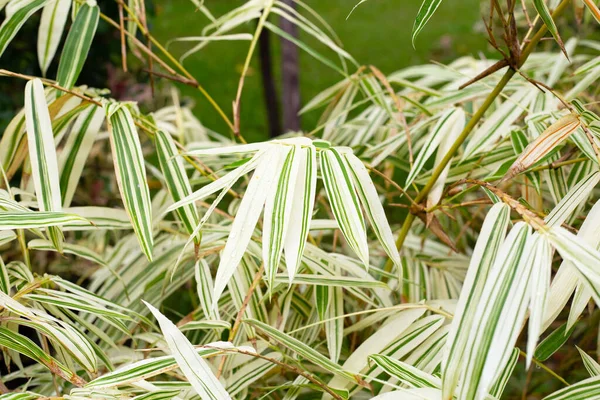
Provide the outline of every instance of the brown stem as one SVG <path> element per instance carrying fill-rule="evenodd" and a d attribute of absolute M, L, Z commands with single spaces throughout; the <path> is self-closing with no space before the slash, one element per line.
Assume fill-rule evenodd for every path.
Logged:
<path fill-rule="evenodd" d="M 241 324 L 243 316 L 245 312 L 251 298 L 262 277 L 264 270 L 264 264 L 261 265 L 255 276 L 245 297 L 241 307 L 237 314 L 236 319 L 232 328 L 229 334 L 228 342 L 233 342 L 234 339 Z M 221 375 L 226 359 L 226 355 L 223 355 L 218 368 L 217 377 L 218 379 Z"/>

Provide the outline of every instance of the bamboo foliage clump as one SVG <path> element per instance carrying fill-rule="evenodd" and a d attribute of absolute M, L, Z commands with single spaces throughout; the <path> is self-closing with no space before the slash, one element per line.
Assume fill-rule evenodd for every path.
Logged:
<path fill-rule="evenodd" d="M 600 124 L 594 83 L 600 76 L 599 43 L 559 34 L 563 14 L 571 8 L 569 0 L 533 1 L 532 7 L 490 0 L 488 34 L 501 59 L 460 58 L 445 65 L 433 63 L 405 68 L 386 75 L 373 66 L 362 66 L 343 47 L 329 26 L 303 2 L 251 0 L 218 17 L 200 0 L 189 4 L 210 22 L 194 36 L 176 38 L 190 48 L 178 59 L 150 33 L 143 1 L 116 1 L 122 18 L 115 21 L 103 13 L 104 4 L 88 0 L 11 0 L 0 3 L 6 16 L 0 28 L 0 57 L 23 25 L 39 12 L 37 52 L 42 78 L 2 69 L 3 79 L 23 80 L 24 100 L 0 138 L 0 249 L 0 346 L 4 360 L 0 388 L 0 399 L 238 399 L 247 398 L 300 399 L 498 399 L 514 395 L 513 377 L 532 365 L 523 394 L 534 379 L 552 382 L 542 387 L 544 399 L 593 399 L 600 393 L 600 367 L 582 336 L 599 321 L 585 311 L 600 302 L 600 198 L 596 187 L 600 179 Z M 318 125 L 264 142 L 247 144 L 239 112 L 245 80 L 260 34 L 266 30 L 289 40 L 317 61 L 338 72 L 341 80 L 306 103 L 300 113 L 320 112 Z M 158 95 L 168 97 L 168 104 L 145 113 L 135 103 L 115 100 L 106 89 L 87 87 L 80 77 L 101 22 L 121 34 L 125 69 L 129 52 L 140 57 L 151 74 L 195 87 L 230 129 L 221 135 L 204 126 L 171 86 L 157 87 Z M 226 112 L 183 65 L 188 56 L 201 57 L 208 42 L 225 47 L 230 40 L 249 43 L 231 113 Z M 569 385 L 550 356 L 574 344 L 589 376 Z M 413 44 L 441 4 L 441 0 L 424 0 L 414 23 Z M 574 8 L 581 23 L 594 27 L 600 12 L 592 1 L 576 2 Z M 300 39 L 290 36 L 272 21 L 282 17 L 301 31 Z M 53 61 L 59 66 L 55 76 L 49 75 Z M 553 45 L 539 43 L 547 35 Z M 90 183 L 103 181 L 102 190 Z"/>

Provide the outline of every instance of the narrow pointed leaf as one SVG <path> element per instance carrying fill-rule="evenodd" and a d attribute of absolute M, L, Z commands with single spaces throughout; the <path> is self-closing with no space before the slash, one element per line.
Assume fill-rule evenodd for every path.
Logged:
<path fill-rule="evenodd" d="M 502 203 L 498 203 L 488 212 L 475 247 L 463 286 L 446 344 L 444 365 L 442 377 L 444 397 L 447 398 L 453 396 L 463 365 L 463 356 L 468 349 L 471 326 L 476 323 L 475 319 L 475 312 L 484 293 L 483 291 L 489 274 L 504 237 L 510 218 L 510 208 Z"/>
<path fill-rule="evenodd" d="M 176 147 L 174 141 L 170 135 L 159 129 L 155 135 L 155 139 L 156 147 L 161 169 L 166 182 L 167 188 L 175 203 L 192 194 L 192 189 L 183 164 Z M 192 234 L 199 221 L 198 213 L 193 203 L 177 208 L 177 214 L 184 225 L 188 233 Z M 200 234 L 196 234 L 194 238 L 195 243 L 200 244 Z"/>
<path fill-rule="evenodd" d="M 347 152 L 344 156 L 349 170 L 352 175 L 360 200 L 372 227 L 387 254 L 400 272 L 401 268 L 400 256 L 396 247 L 394 237 L 384 210 L 375 187 L 364 164 L 353 154 Z"/>
<path fill-rule="evenodd" d="M 235 218 L 231 226 L 231 230 L 221 257 L 215 280 L 215 286 L 213 296 L 213 308 L 217 306 L 217 302 L 243 256 L 253 233 L 266 200 L 267 193 L 275 182 L 280 162 L 281 150 L 275 147 L 268 150 L 252 177 L 245 194 L 241 202 Z"/>
<path fill-rule="evenodd" d="M 117 181 L 122 199 L 141 247 L 147 258 L 152 261 L 153 238 L 150 194 L 146 178 L 144 159 L 137 131 L 131 114 L 126 105 L 110 104 L 105 108 L 109 122 L 110 140 Z"/>
<path fill-rule="evenodd" d="M 289 281 L 291 283 L 295 275 L 301 260 L 309 231 L 315 200 L 316 191 L 317 171 L 316 150 L 312 145 L 300 148 L 298 156 L 298 172 L 296 177 L 293 202 L 289 218 L 288 231 L 286 234 L 284 244 L 284 250 Z"/>
<path fill-rule="evenodd" d="M 163 315 L 155 308 L 148 303 L 144 302 L 157 320 L 159 324 L 164 337 L 179 367 L 197 394 L 203 399 L 225 400 L 231 398 L 222 385 L 215 376 L 207 363 L 196 352 L 193 346 L 172 322 Z"/>
<path fill-rule="evenodd" d="M 39 78 L 28 82 L 25 89 L 25 102 L 28 145 L 34 185 L 40 211 L 59 212 L 62 207 L 57 159 L 51 122 L 43 86 Z M 61 253 L 63 236 L 59 228 L 52 226 L 48 226 L 48 233 L 51 240 L 56 249 Z"/>
<path fill-rule="evenodd" d="M 58 47 L 69 13 L 72 1 L 70 0 L 50 0 L 44 7 L 41 18 L 38 34 L 37 48 L 38 60 L 43 75 L 45 75 L 53 59 Z"/>
<path fill-rule="evenodd" d="M 364 221 L 355 188 L 351 180 L 348 169 L 343 161 L 342 156 L 336 148 L 330 148 L 320 153 L 321 161 L 321 170 L 328 198 L 333 212 L 343 234 L 352 250 L 357 254 L 366 267 L 369 265 L 369 254 Z"/>
<path fill-rule="evenodd" d="M 443 0 L 424 0 L 419 10 L 413 26 L 412 33 L 412 40 L 413 48 L 415 45 L 415 40 L 418 35 L 423 29 L 427 23 L 441 4 Z"/>
<path fill-rule="evenodd" d="M 75 84 L 85 62 L 95 34 L 99 19 L 100 11 L 95 1 L 85 3 L 78 8 L 77 14 L 74 22 L 69 31 L 60 60 L 57 75 L 57 80 L 60 85 L 67 88 L 72 88 Z"/>
<path fill-rule="evenodd" d="M 69 135 L 62 151 L 59 156 L 58 161 L 60 172 L 60 186 L 63 197 L 63 207 L 69 207 L 78 184 L 87 159 L 105 117 L 102 107 L 90 106 L 78 116 Z"/>
<path fill-rule="evenodd" d="M 9 14 L 7 8 L 7 16 L 6 18 L 0 27 L 0 58 L 9 44 L 23 25 L 31 16 L 34 13 L 42 7 L 43 7 L 47 0 L 27 0 L 18 4 L 18 9 Z"/>

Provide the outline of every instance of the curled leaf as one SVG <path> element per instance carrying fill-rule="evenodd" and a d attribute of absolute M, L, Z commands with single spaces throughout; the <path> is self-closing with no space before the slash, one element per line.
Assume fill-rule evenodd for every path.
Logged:
<path fill-rule="evenodd" d="M 570 135 L 580 126 L 580 122 L 577 116 L 572 113 L 561 118 L 545 130 L 542 134 L 529 144 L 513 164 L 500 182 L 506 181 L 526 170 L 539 161 Z"/>

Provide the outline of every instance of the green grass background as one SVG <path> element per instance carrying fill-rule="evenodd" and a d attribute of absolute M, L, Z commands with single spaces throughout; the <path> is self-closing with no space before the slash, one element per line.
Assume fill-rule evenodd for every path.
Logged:
<path fill-rule="evenodd" d="M 478 0 L 453 0 L 444 2 L 416 41 L 416 50 L 411 45 L 411 31 L 421 0 L 370 0 L 358 7 L 347 20 L 347 15 L 358 0 L 306 0 L 335 30 L 347 51 L 361 64 L 373 64 L 386 74 L 410 65 L 417 65 L 431 60 L 444 61 L 463 55 L 476 53 L 486 48 L 486 37 L 480 32 L 475 32 L 474 27 L 481 18 Z M 248 50 L 249 42 L 215 42 L 185 60 L 184 65 L 214 98 L 227 114 L 231 116 L 231 105 L 235 95 L 242 66 Z M 201 13 L 195 11 L 190 0 L 172 0 L 167 2 L 158 2 L 152 29 L 157 38 L 165 43 L 174 38 L 186 36 L 198 36 L 208 21 Z M 254 56 L 249 75 L 246 80 L 241 105 L 241 132 L 250 141 L 263 140 L 267 138 L 265 111 L 258 61 Z M 306 53 L 300 52 L 300 79 L 302 102 L 304 103 L 324 89 L 340 80 L 341 76 Z M 227 127 L 210 105 L 193 87 L 180 86 L 183 95 L 192 98 L 196 103 L 195 112 L 205 126 L 224 134 L 229 134 Z M 242 0 L 206 0 L 205 4 L 215 15 L 219 16 L 241 4 Z M 315 126 L 319 116 L 318 111 L 302 116 L 303 129 L 310 130 Z M 335 60 L 337 56 L 302 34 L 300 38 Z M 191 44 L 173 43 L 168 48 L 176 55 L 182 54 Z M 273 35 L 274 59 L 279 59 L 279 38 Z M 274 69 L 279 81 L 280 65 L 276 60 Z M 256 24 L 247 24 L 245 32 L 253 32 Z M 270 21 L 277 23 L 274 15 Z"/>

